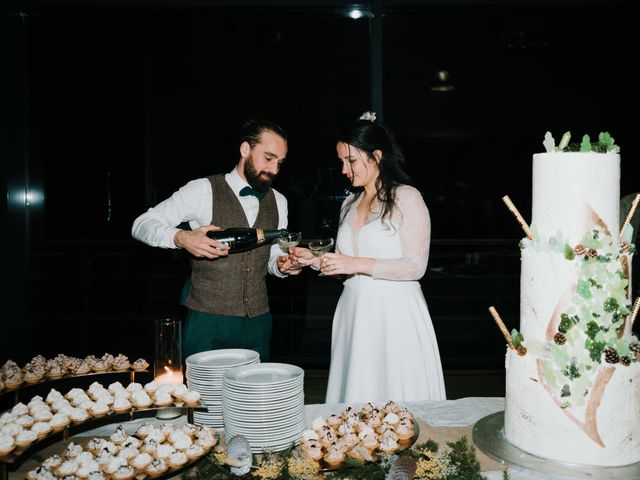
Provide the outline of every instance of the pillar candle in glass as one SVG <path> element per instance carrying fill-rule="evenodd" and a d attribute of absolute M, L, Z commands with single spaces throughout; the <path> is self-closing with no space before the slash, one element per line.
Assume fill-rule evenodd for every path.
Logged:
<path fill-rule="evenodd" d="M 181 321 L 173 319 L 160 319 L 155 321 L 155 344 L 154 375 L 155 381 L 160 384 L 183 384 L 182 357 Z"/>

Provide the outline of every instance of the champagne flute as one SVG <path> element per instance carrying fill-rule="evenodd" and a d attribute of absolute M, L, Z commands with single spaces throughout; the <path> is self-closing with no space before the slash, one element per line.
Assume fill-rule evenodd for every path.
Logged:
<path fill-rule="evenodd" d="M 329 251 L 333 247 L 334 243 L 334 238 L 325 238 L 309 241 L 308 247 L 314 256 L 320 257 Z M 320 271 L 319 276 L 325 276 L 325 273 L 321 272 Z"/>
<path fill-rule="evenodd" d="M 281 236 L 278 240 L 278 244 L 280 248 L 283 253 L 289 254 L 289 248 L 297 246 L 300 242 L 302 238 L 302 232 L 290 232 L 285 235 Z M 297 261 L 294 256 L 289 256 L 292 262 L 295 267 L 300 267 Z"/>

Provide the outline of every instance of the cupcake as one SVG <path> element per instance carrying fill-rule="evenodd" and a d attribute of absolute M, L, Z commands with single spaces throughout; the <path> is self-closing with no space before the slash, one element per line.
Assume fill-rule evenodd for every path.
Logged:
<path fill-rule="evenodd" d="M 115 412 L 123 412 L 131 409 L 132 405 L 130 401 L 126 398 L 122 397 L 117 397 L 114 401 L 112 408 Z"/>
<path fill-rule="evenodd" d="M 188 405 L 193 405 L 197 404 L 200 400 L 202 395 L 198 392 L 194 390 L 189 390 L 183 395 L 182 400 Z"/>
<path fill-rule="evenodd" d="M 142 358 L 139 358 L 133 362 L 131 366 L 132 369 L 136 371 L 142 371 L 146 370 L 149 366 L 149 364 L 146 360 Z"/>
<path fill-rule="evenodd" d="M 89 411 L 94 417 L 99 417 L 103 416 L 109 412 L 110 410 L 109 406 L 105 403 L 98 401 L 93 403 Z"/>
<path fill-rule="evenodd" d="M 53 430 L 51 425 L 47 422 L 37 422 L 31 427 L 31 431 L 33 431 L 37 436 L 40 439 L 44 438 Z"/>
<path fill-rule="evenodd" d="M 15 442 L 13 436 L 5 434 L 0 434 L 0 457 L 7 454 L 14 450 L 15 446 Z"/>
<path fill-rule="evenodd" d="M 150 396 L 143 390 L 133 391 L 131 398 L 131 403 L 137 408 L 145 408 L 151 406 L 153 402 Z"/>
<path fill-rule="evenodd" d="M 154 381 L 150 381 L 152 382 L 147 383 L 144 385 L 144 389 L 148 394 L 153 395 L 159 387 L 158 383 Z"/>
<path fill-rule="evenodd" d="M 323 458 L 330 468 L 336 468 L 342 464 L 345 459 L 345 455 L 340 449 L 331 447 L 333 448 L 328 448 L 327 452 Z"/>
<path fill-rule="evenodd" d="M 168 463 L 171 468 L 179 468 L 184 465 L 188 462 L 188 458 L 185 452 L 179 450 L 169 455 L 168 459 Z"/>
<path fill-rule="evenodd" d="M 201 445 L 195 444 L 190 444 L 185 451 L 186 454 L 189 459 L 195 459 L 199 458 L 204 455 L 206 451 Z"/>
<path fill-rule="evenodd" d="M 34 442 L 38 439 L 37 434 L 29 430 L 23 430 L 16 436 L 14 440 L 16 445 L 22 447 L 26 447 Z"/>
<path fill-rule="evenodd" d="M 63 461 L 57 468 L 55 472 L 57 476 L 62 477 L 75 474 L 79 466 L 77 462 L 72 459 Z"/>
<path fill-rule="evenodd" d="M 40 466 L 35 469 L 28 472 L 27 477 L 28 480 L 58 480 L 55 474 L 47 468 Z"/>
<path fill-rule="evenodd" d="M 119 425 L 113 434 L 111 434 L 110 439 L 114 444 L 118 445 L 124 443 L 128 436 L 124 429 L 122 425 Z"/>
<path fill-rule="evenodd" d="M 163 406 L 167 406 L 173 404 L 173 397 L 168 393 L 160 393 L 156 392 L 154 400 L 154 404 L 159 407 Z"/>
<path fill-rule="evenodd" d="M 68 416 L 64 414 L 60 413 L 54 414 L 49 422 L 54 430 L 60 430 L 64 428 L 70 424 L 70 420 Z"/>
<path fill-rule="evenodd" d="M 145 469 L 145 473 L 151 477 L 155 477 L 161 475 L 167 471 L 168 465 L 163 460 L 159 459 L 154 459 Z"/>
<path fill-rule="evenodd" d="M 153 457 L 147 453 L 143 452 L 133 458 L 130 463 L 136 470 L 140 471 L 144 471 L 149 464 L 153 461 Z"/>

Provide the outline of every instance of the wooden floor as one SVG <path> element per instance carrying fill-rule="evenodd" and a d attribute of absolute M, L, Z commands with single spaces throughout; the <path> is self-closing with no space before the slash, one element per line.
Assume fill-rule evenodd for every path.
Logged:
<path fill-rule="evenodd" d="M 505 392 L 505 383 L 504 370 L 449 370 L 444 372 L 444 376 L 447 399 L 454 399 L 473 396 L 488 397 L 503 397 Z M 328 370 L 305 370 L 305 404 L 311 404 L 324 403 L 328 374 Z"/>

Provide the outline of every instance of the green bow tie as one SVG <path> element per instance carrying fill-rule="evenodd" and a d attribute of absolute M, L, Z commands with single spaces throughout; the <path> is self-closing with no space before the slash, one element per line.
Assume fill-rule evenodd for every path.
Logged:
<path fill-rule="evenodd" d="M 253 188 L 249 186 L 246 186 L 240 190 L 239 194 L 244 197 L 245 196 L 254 196 L 258 198 L 260 201 L 266 194 L 266 192 L 263 192 Z"/>

